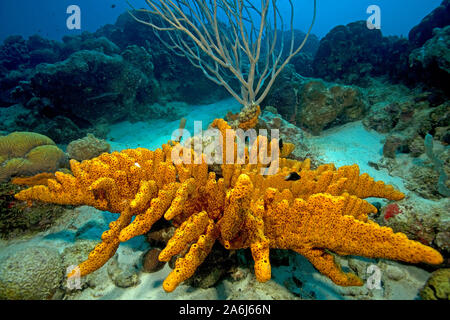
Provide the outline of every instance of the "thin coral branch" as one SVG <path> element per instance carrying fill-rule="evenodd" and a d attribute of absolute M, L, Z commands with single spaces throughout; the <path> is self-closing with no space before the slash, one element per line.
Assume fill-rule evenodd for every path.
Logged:
<path fill-rule="evenodd" d="M 158 35 L 162 44 L 179 55 L 184 56 L 196 67 L 201 69 L 207 78 L 226 88 L 232 96 L 245 106 L 259 105 L 268 93 L 278 75 L 294 56 L 300 52 L 309 37 L 316 18 L 316 0 L 314 0 L 314 11 L 312 23 L 302 43 L 295 49 L 293 24 L 294 18 L 294 6 L 292 0 L 288 0 L 291 10 L 289 26 L 291 36 L 288 55 L 284 55 L 284 25 L 283 18 L 278 8 L 276 0 L 261 0 L 259 8 L 249 0 L 146 0 L 150 10 L 141 9 L 135 11 L 148 13 L 149 17 L 148 21 L 138 18 L 133 12 L 129 12 L 136 21 L 148 25 L 158 32 L 166 32 L 169 40 L 164 40 Z M 230 83 L 229 77 L 237 79 L 240 84 L 240 93 L 234 89 Z M 279 40 L 281 34 L 280 49 L 276 53 L 276 45 Z"/>

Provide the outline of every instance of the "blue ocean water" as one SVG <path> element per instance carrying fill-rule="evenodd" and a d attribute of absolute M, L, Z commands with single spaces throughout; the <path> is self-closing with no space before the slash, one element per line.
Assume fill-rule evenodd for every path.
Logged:
<path fill-rule="evenodd" d="M 82 11 L 82 30 L 93 32 L 101 26 L 107 24 L 112 24 L 121 13 L 129 8 L 128 4 L 121 0 L 100 0 L 96 1 L 84 0 L 73 1 L 69 0 L 50 0 L 40 1 L 24 0 L 20 1 L 6 0 L 0 3 L 0 41 L 12 34 L 19 34 L 25 36 L 37 34 L 47 38 L 59 40 L 63 35 L 78 34 L 78 30 L 67 30 L 65 22 L 68 16 L 66 12 L 67 7 L 71 5 L 78 5 Z M 323 0 L 317 4 L 318 15 L 317 22 L 314 28 L 314 33 L 321 38 L 336 25 L 343 24 L 358 20 L 365 20 L 369 16 L 365 10 L 371 5 L 378 5 L 382 11 L 382 30 L 384 35 L 406 36 L 411 28 L 420 22 L 423 17 L 433 9 L 440 4 L 441 0 L 431 0 L 427 1 L 415 0 L 408 1 L 404 0 L 393 1 L 385 0 L 366 0 L 362 1 L 348 0 L 341 1 Z M 309 15 L 302 14 L 312 12 L 312 1 L 308 0 L 294 1 L 296 13 L 295 27 L 302 30 L 306 30 L 310 23 Z M 280 11 L 285 15 L 289 15 L 288 1 L 280 1 Z M 131 0 L 130 3 L 137 8 L 146 8 L 145 1 Z"/>
<path fill-rule="evenodd" d="M 100 299 L 249 300 L 445 300 L 449 298 L 450 216 L 449 206 L 450 184 L 450 0 L 291 0 L 71 0 L 17 1 L 0 1 L 0 300 L 95 300 Z M 133 9 L 148 8 L 147 2 L 166 12 L 164 21 Z M 260 27 L 261 4 L 268 3 L 267 21 Z M 188 311 L 177 304 L 167 312 Z M 214 4 L 219 5 L 218 21 L 214 21 Z"/>

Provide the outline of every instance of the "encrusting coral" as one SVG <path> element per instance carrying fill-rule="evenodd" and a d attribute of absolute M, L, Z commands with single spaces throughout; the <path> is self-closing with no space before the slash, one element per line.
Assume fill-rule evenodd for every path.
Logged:
<path fill-rule="evenodd" d="M 110 152 L 110 145 L 104 140 L 96 138 L 93 134 L 88 133 L 87 136 L 81 139 L 75 140 L 69 143 L 67 147 L 67 151 L 69 158 L 74 159 L 78 161 L 88 160 L 98 156 L 105 152 Z"/>
<path fill-rule="evenodd" d="M 154 151 L 140 148 L 105 154 L 82 163 L 70 160 L 72 174 L 56 172 L 55 179 L 49 179 L 47 185 L 35 186 L 17 193 L 16 198 L 20 200 L 38 200 L 60 204 L 85 205 L 120 214 L 117 220 L 110 223 L 109 229 L 103 233 L 102 240 L 79 266 L 81 276 L 91 273 L 105 264 L 114 254 L 120 243 L 148 232 L 154 223 L 163 217 L 178 228 L 158 257 L 162 261 L 168 261 L 175 255 L 185 254 L 177 259 L 175 267 L 163 283 L 164 290 L 171 292 L 182 282 L 191 277 L 218 240 L 227 250 L 250 248 L 255 262 L 255 276 L 261 283 L 271 278 L 269 252 L 271 248 L 290 249 L 303 255 L 323 274 L 337 284 L 344 286 L 363 285 L 356 275 L 343 272 L 328 251 L 343 255 L 357 255 L 399 260 L 414 263 L 440 264 L 442 260 L 440 253 L 418 242 L 410 240 L 402 233 L 396 233 L 369 220 L 367 214 L 376 212 L 376 208 L 362 198 L 377 197 L 400 201 L 405 195 L 380 181 L 375 182 L 367 173 L 360 175 L 358 165 L 346 166 L 336 169 L 332 163 L 311 170 L 309 158 L 302 162 L 281 157 L 271 161 L 279 166 L 273 168 L 258 162 L 250 162 L 257 152 L 272 150 L 279 142 L 259 136 L 251 147 L 245 147 L 245 164 L 223 164 L 220 177 L 214 172 L 209 172 L 205 155 L 192 152 L 189 158 L 188 149 L 177 149 L 184 158 L 197 161 L 186 162 L 172 161 L 172 153 L 180 144 L 171 142 Z M 231 127 L 223 120 L 217 118 L 211 125 L 223 132 Z M 300 179 L 292 182 L 285 178 L 295 171 Z M 226 146 L 223 153 L 224 160 L 230 151 Z M 267 175 L 261 175 L 261 170 L 266 170 Z M 233 152 L 237 161 L 236 147 Z M 77 274 L 75 270 L 69 276 Z"/>
<path fill-rule="evenodd" d="M 238 113 L 234 114 L 230 112 L 227 115 L 227 120 L 231 128 L 234 129 L 240 128 L 241 129 L 246 130 L 254 128 L 258 124 L 258 119 L 261 113 L 260 105 L 251 105 L 246 107 L 245 107 Z"/>

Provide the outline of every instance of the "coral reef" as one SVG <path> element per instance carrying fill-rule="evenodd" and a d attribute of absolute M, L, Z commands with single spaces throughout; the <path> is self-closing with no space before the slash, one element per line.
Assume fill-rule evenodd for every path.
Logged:
<path fill-rule="evenodd" d="M 131 118 L 144 115 L 146 109 L 143 104 L 152 102 L 154 86 L 151 81 L 152 75 L 147 75 L 129 63 L 120 55 L 109 56 L 98 51 L 82 50 L 76 52 L 63 61 L 52 64 L 42 64 L 37 67 L 30 81 L 35 96 L 49 98 L 54 107 L 52 111 L 57 114 L 69 115 L 69 117 L 76 125 L 81 127 L 94 124 L 100 120 L 111 122 L 127 117 Z M 94 78 L 92 70 L 96 70 Z"/>
<path fill-rule="evenodd" d="M 19 65 L 26 63 L 30 58 L 28 49 L 25 41 L 22 36 L 15 35 L 7 37 L 4 41 L 0 49 L 0 62 L 2 66 L 10 70 L 17 69 Z"/>
<path fill-rule="evenodd" d="M 441 29 L 434 29 L 433 33 L 433 37 L 424 44 L 423 47 L 416 49 L 411 53 L 410 58 L 410 64 L 420 63 L 424 69 L 428 68 L 433 64 L 447 73 L 450 73 L 450 57 L 448 52 L 450 45 L 450 26 L 447 26 Z"/>
<path fill-rule="evenodd" d="M 449 25 L 449 18 L 450 4 L 448 0 L 444 0 L 441 5 L 424 18 L 418 25 L 410 30 L 409 39 L 393 36 L 383 36 L 380 30 L 376 29 L 371 30 L 366 27 L 366 21 L 358 21 L 335 27 L 322 39 L 312 64 L 313 72 L 310 76 L 323 78 L 324 80 L 342 82 L 346 84 L 355 84 L 365 87 L 370 86 L 371 77 L 387 77 L 394 82 L 401 82 L 410 86 L 425 85 L 432 89 L 444 91 L 448 95 L 448 89 L 445 85 L 448 81 L 448 64 L 448 32 L 443 29 Z M 443 28 L 442 31 L 436 31 L 437 28 Z"/>
<path fill-rule="evenodd" d="M 190 65 L 186 59 L 170 53 L 146 27 L 136 23 L 128 13 L 124 13 L 118 19 L 116 25 L 108 25 L 94 33 L 84 32 L 80 35 L 63 37 L 63 42 L 48 40 L 36 35 L 30 37 L 26 40 L 19 36 L 13 36 L 6 39 L 0 47 L 0 109 L 9 108 L 5 113 L 8 121 L 0 122 L 0 129 L 7 132 L 20 131 L 31 131 L 47 135 L 57 143 L 65 144 L 91 133 L 100 138 L 105 138 L 111 124 L 117 121 L 129 120 L 133 122 L 148 118 L 166 117 L 175 119 L 181 117 L 176 101 L 184 101 L 190 103 L 209 103 L 228 96 L 225 90 L 206 79 L 200 70 Z"/>
<path fill-rule="evenodd" d="M 450 300 L 450 269 L 440 269 L 434 272 L 433 272 L 429 279 L 427 283 L 420 293 L 421 298 L 424 300 Z"/>
<path fill-rule="evenodd" d="M 271 89 L 268 95 L 262 104 L 263 110 L 268 106 L 274 106 L 277 112 L 292 123 L 296 121 L 297 111 L 300 107 L 299 92 L 306 80 L 298 74 L 292 65 L 287 65 L 276 79 L 274 85 Z"/>
<path fill-rule="evenodd" d="M 191 65 L 188 60 L 184 57 L 174 54 L 159 41 L 156 35 L 152 32 L 148 32 L 148 26 L 138 23 L 131 17 L 129 13 L 123 13 L 118 18 L 114 25 L 108 25 L 98 30 L 93 36 L 104 36 L 111 40 L 123 50 L 132 45 L 144 48 L 149 52 L 154 65 L 154 74 L 159 86 L 159 93 L 162 99 L 161 103 L 169 101 L 183 101 L 194 104 L 201 103 L 210 103 L 219 99 L 225 98 L 229 94 L 225 90 L 213 83 L 204 76 L 201 70 Z M 139 18 L 146 18 L 146 14 L 138 11 L 132 14 Z M 142 59 L 138 59 L 139 63 L 142 64 Z"/>
<path fill-rule="evenodd" d="M 0 182 L 4 182 L 15 176 L 28 176 L 36 174 L 43 171 L 48 172 L 53 172 L 64 166 L 67 161 L 67 157 L 63 151 L 57 147 L 51 139 L 45 136 L 36 133 L 28 132 L 15 132 L 5 136 L 0 137 Z"/>
<path fill-rule="evenodd" d="M 103 153 L 107 153 L 110 152 L 110 145 L 105 140 L 97 139 L 93 134 L 88 134 L 87 136 L 81 139 L 76 140 L 69 143 L 66 150 L 70 159 L 74 159 L 78 161 L 88 160 L 98 156 Z"/>
<path fill-rule="evenodd" d="M 381 31 L 377 29 L 369 30 L 366 25 L 366 21 L 357 21 L 345 25 L 341 25 L 334 28 L 320 41 L 320 45 L 313 61 L 313 76 L 322 78 L 328 81 L 342 81 L 347 84 L 357 84 L 366 86 L 368 77 L 388 74 L 394 78 L 405 72 L 404 69 L 407 69 L 408 45 L 407 40 L 395 37 L 383 37 Z"/>
<path fill-rule="evenodd" d="M 419 93 L 409 92 L 401 99 L 391 99 L 395 102 L 385 102 L 371 108 L 363 122 L 366 127 L 382 133 L 388 133 L 383 150 L 383 156 L 395 159 L 397 152 L 410 153 L 413 157 L 417 157 L 425 152 L 424 143 L 426 134 L 436 132 L 437 140 L 446 145 L 446 134 L 442 132 L 447 132 L 449 127 L 449 105 L 448 101 L 434 101 L 434 95 L 430 92 Z"/>
<path fill-rule="evenodd" d="M 222 165 L 221 178 L 208 170 L 204 155 L 195 154 L 177 144 L 167 144 L 154 151 L 140 148 L 105 154 L 82 163 L 71 160 L 72 175 L 56 172 L 56 180 L 48 180 L 48 186 L 34 186 L 15 195 L 18 200 L 36 200 L 61 204 L 86 205 L 120 214 L 117 220 L 109 225 L 110 229 L 103 233 L 102 240 L 79 266 L 81 276 L 89 274 L 103 266 L 115 253 L 120 243 L 147 232 L 163 216 L 178 228 L 158 257 L 160 261 L 170 261 L 172 257 L 184 252 L 184 256 L 177 259 L 173 270 L 162 284 L 167 292 L 173 291 L 182 281 L 189 279 L 206 258 L 215 242 L 219 241 L 227 250 L 250 248 L 255 262 L 255 276 L 261 283 L 271 278 L 269 255 L 270 248 L 290 249 L 305 256 L 320 272 L 328 276 L 336 283 L 343 286 L 362 285 L 361 281 L 356 275 L 344 273 L 326 250 L 333 251 L 341 255 L 358 255 L 399 260 L 414 263 L 423 262 L 440 265 L 442 257 L 437 251 L 407 238 L 404 234 L 393 232 L 391 228 L 381 227 L 367 219 L 367 215 L 377 209 L 361 198 L 376 197 L 399 200 L 405 197 L 402 193 L 380 181 L 376 182 L 366 174 L 359 175 L 358 165 L 336 168 L 331 164 L 319 166 L 316 170 L 311 169 L 309 159 L 302 162 L 282 158 L 272 161 L 272 165 L 266 169 L 261 163 L 240 165 L 230 164 Z M 254 157 L 259 140 L 263 147 L 259 151 L 270 150 L 280 143 L 276 140 L 269 141 L 260 135 L 252 148 L 246 150 L 246 160 Z M 217 119 L 211 124 L 223 132 L 231 127 L 223 120 Z M 184 159 L 191 159 L 191 164 L 172 162 L 174 152 L 183 155 Z M 298 172 L 300 180 L 288 181 L 284 178 L 293 171 Z M 225 149 L 223 159 L 232 151 Z M 261 170 L 266 171 L 269 175 L 260 175 Z M 198 162 L 192 164 L 194 157 Z"/>
<path fill-rule="evenodd" d="M 60 255 L 56 249 L 45 247 L 26 247 L 15 250 L 11 250 L 4 258 L 0 260 L 0 299 L 21 300 L 36 300 L 51 299 L 63 281 L 63 275 L 62 260 Z"/>
<path fill-rule="evenodd" d="M 319 38 L 315 34 L 310 34 L 307 41 L 302 49 L 300 53 L 293 57 L 290 62 L 295 69 L 295 71 L 303 76 L 313 76 L 313 71 L 312 64 L 315 56 L 320 44 Z M 287 56 L 287 52 L 286 48 L 289 48 L 291 44 L 290 41 L 291 35 L 289 32 L 285 32 L 283 36 L 279 31 L 278 36 L 276 44 L 276 50 L 280 52 L 281 46 L 281 39 L 283 40 L 283 44 L 284 48 L 283 53 L 283 57 Z M 294 29 L 294 47 L 298 47 L 301 41 L 305 38 L 306 34 L 299 30 Z"/>

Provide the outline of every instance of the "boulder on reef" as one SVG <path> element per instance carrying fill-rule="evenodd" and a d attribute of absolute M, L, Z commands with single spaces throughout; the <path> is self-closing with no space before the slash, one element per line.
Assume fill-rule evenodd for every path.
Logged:
<path fill-rule="evenodd" d="M 151 82 L 147 75 L 126 61 L 119 55 L 109 56 L 97 51 L 87 51 L 83 50 L 75 53 L 66 60 L 55 64 L 42 64 L 38 66 L 31 80 L 34 93 L 40 97 L 46 97 L 51 100 L 59 114 L 67 116 L 80 127 L 92 126 L 101 119 L 112 122 L 124 119 L 132 120 L 141 118 L 146 109 L 145 104 L 152 101 L 153 97 Z"/>
<path fill-rule="evenodd" d="M 421 80 L 426 83 L 432 85 L 430 86 L 442 87 L 447 94 L 450 94 L 450 90 L 448 88 L 448 84 L 450 80 L 450 26 L 447 26 L 441 29 L 439 28 L 434 29 L 432 38 L 425 42 L 423 46 L 412 51 L 409 57 L 410 66 L 417 74 L 421 74 Z"/>
<path fill-rule="evenodd" d="M 450 0 L 444 0 L 441 4 L 424 18 L 422 20 L 417 26 L 413 27 L 409 33 L 409 41 L 414 48 L 421 47 L 425 42 L 433 37 L 433 30 L 436 28 L 442 28 L 446 26 L 450 25 Z"/>
<path fill-rule="evenodd" d="M 300 101 L 300 110 L 296 117 L 297 123 L 311 131 L 312 133 L 317 135 L 324 129 L 337 125 L 362 119 L 368 110 L 368 106 L 362 93 L 357 87 L 332 84 L 328 84 L 320 80 L 313 80 L 306 83 L 301 89 L 299 93 Z"/>

